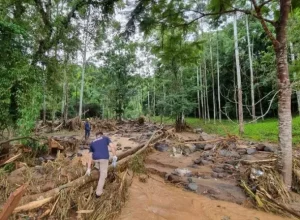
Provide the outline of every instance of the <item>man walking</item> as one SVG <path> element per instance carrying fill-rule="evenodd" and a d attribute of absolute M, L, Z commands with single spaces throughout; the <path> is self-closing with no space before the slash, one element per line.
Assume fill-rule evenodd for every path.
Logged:
<path fill-rule="evenodd" d="M 96 198 L 99 198 L 103 192 L 103 189 L 108 170 L 109 154 L 109 147 L 112 152 L 113 156 L 113 166 L 116 166 L 117 159 L 115 147 L 114 145 L 108 137 L 103 135 L 103 132 L 99 131 L 96 134 L 96 138 L 90 145 L 90 157 L 88 163 L 88 167 L 86 173 L 89 176 L 91 172 L 91 164 L 93 159 L 95 166 L 100 171 L 100 175 L 96 191 Z"/>
<path fill-rule="evenodd" d="M 90 135 L 90 133 L 91 127 L 89 122 L 89 118 L 87 118 L 85 124 L 85 140 L 89 140 L 88 139 Z"/>

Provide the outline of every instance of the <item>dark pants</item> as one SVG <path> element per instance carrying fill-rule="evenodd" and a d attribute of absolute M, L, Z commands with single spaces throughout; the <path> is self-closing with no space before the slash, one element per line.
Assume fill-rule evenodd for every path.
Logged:
<path fill-rule="evenodd" d="M 90 135 L 90 130 L 85 130 L 85 139 L 88 139 Z"/>

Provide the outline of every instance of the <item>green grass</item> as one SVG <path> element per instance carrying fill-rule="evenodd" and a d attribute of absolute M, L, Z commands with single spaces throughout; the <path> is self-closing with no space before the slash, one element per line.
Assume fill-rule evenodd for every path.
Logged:
<path fill-rule="evenodd" d="M 262 141 L 266 141 L 276 143 L 278 142 L 278 119 L 266 119 L 263 121 L 261 120 L 256 123 L 250 123 L 250 124 L 246 122 L 244 127 L 245 131 L 243 138 L 250 140 Z M 194 128 L 202 128 L 205 132 L 210 133 L 218 134 L 222 136 L 226 136 L 228 134 L 235 135 L 239 136 L 238 129 L 238 124 L 231 122 L 227 120 L 222 120 L 222 122 L 216 121 L 216 124 L 214 124 L 212 119 L 209 123 L 206 123 L 202 120 L 195 118 L 186 118 L 187 124 Z M 293 145 L 300 145 L 300 117 L 294 117 L 293 120 Z M 167 124 L 171 124 L 175 121 L 169 118 L 163 119 L 163 123 Z M 153 120 L 160 123 L 160 118 L 156 116 Z"/>

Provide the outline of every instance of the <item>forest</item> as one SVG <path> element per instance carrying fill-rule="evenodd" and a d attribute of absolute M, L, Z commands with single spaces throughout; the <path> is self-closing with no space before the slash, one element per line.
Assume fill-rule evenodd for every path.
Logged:
<path fill-rule="evenodd" d="M 43 125 L 59 121 L 58 125 L 64 126 L 72 119 L 98 118 L 100 120 L 134 120 L 141 117 L 158 124 L 173 123 L 177 132 L 183 131 L 191 126 L 202 126 L 209 129 L 211 133 L 220 133 L 217 128 L 230 124 L 229 129 L 236 129 L 238 137 L 248 136 L 251 131 L 244 128 L 250 124 L 265 129 L 261 123 L 265 121 L 274 121 L 270 130 L 276 130 L 272 137 L 265 136 L 264 140 L 278 143 L 283 180 L 288 189 L 292 186 L 292 162 L 293 146 L 298 144 L 300 104 L 300 1 L 296 0 L 185 0 L 70 0 L 1 0 L 0 5 L 0 140 L 31 135 L 41 120 Z M 230 131 L 221 131 L 223 135 L 230 135 Z"/>

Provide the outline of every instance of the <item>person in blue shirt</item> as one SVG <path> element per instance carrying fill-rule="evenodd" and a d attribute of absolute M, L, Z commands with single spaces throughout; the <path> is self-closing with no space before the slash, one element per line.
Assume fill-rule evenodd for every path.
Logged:
<path fill-rule="evenodd" d="M 90 138 L 90 133 L 91 127 L 89 122 L 89 118 L 87 118 L 85 124 L 85 140 L 88 140 L 89 136 Z"/>
<path fill-rule="evenodd" d="M 96 139 L 90 143 L 90 156 L 86 173 L 86 175 L 90 176 L 91 172 L 91 168 L 92 160 L 95 164 L 95 167 L 100 170 L 100 175 L 96 191 L 96 198 L 100 197 L 103 192 L 103 188 L 105 183 L 105 180 L 107 176 L 109 159 L 109 149 L 110 149 L 113 155 L 113 161 L 112 163 L 114 167 L 116 166 L 117 158 L 116 153 L 115 146 L 111 141 L 109 137 L 105 136 L 104 136 L 102 131 L 98 131 L 96 134 Z"/>

